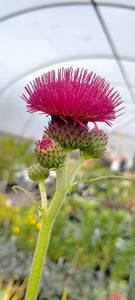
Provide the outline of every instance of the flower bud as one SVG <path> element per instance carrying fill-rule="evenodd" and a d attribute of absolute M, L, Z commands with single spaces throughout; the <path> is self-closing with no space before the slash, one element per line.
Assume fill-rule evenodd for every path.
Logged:
<path fill-rule="evenodd" d="M 48 178 L 49 174 L 49 170 L 48 169 L 41 166 L 40 164 L 36 163 L 34 164 L 29 168 L 28 173 L 29 178 L 39 184 L 39 183 L 43 181 L 47 178 Z"/>
<path fill-rule="evenodd" d="M 87 138 L 83 141 L 81 146 L 80 149 L 81 156 L 85 158 L 85 159 L 94 158 L 98 158 L 102 156 L 106 149 L 107 141 L 107 137 L 106 133 L 101 130 L 97 132 L 98 131 L 92 130 L 89 134 L 88 138 Z"/>
<path fill-rule="evenodd" d="M 43 137 L 43 139 L 37 142 L 36 145 L 35 154 L 37 162 L 44 167 L 48 168 L 49 169 L 57 169 L 62 166 L 65 158 L 65 152 L 64 152 L 62 147 L 61 146 L 58 142 L 51 138 L 47 138 Z"/>

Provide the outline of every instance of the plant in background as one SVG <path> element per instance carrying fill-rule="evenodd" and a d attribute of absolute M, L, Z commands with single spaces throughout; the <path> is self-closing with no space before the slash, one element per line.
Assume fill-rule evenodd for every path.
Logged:
<path fill-rule="evenodd" d="M 20 281 L 21 280 L 15 280 L 17 279 L 12 277 L 9 282 L 6 288 L 6 290 L 4 294 L 3 300 L 11 300 L 9 299 L 17 300 L 21 300 L 25 290 L 27 283 L 28 279 L 27 277 Z"/>
<path fill-rule="evenodd" d="M 25 87 L 27 95 L 23 94 L 22 98 L 26 101 L 28 112 L 32 113 L 38 111 L 51 116 L 51 120 L 44 132 L 42 140 L 37 142 L 35 150 L 35 163 L 30 167 L 28 172 L 31 179 L 38 183 L 41 195 L 41 206 L 38 205 L 41 221 L 41 226 L 38 239 L 28 284 L 25 300 L 33 300 L 37 299 L 37 295 L 44 262 L 47 251 L 54 222 L 66 196 L 75 184 L 74 180 L 78 171 L 85 161 L 91 158 L 97 158 L 102 156 L 106 149 L 107 141 L 107 136 L 105 132 L 98 129 L 96 122 L 104 122 L 109 125 L 111 125 L 117 114 L 122 108 L 119 107 L 122 102 L 118 92 L 115 91 L 106 80 L 95 74 L 93 72 L 89 73 L 85 70 L 81 69 L 74 70 L 71 68 L 66 69 L 61 68 L 56 75 L 54 70 L 37 78 Z M 50 170 L 55 170 L 57 175 L 56 182 L 56 190 L 50 204 L 48 206 L 46 195 L 44 181 L 49 175 Z M 80 151 L 80 156 L 70 172 L 67 172 L 71 152 L 77 149 Z M 88 122 L 94 123 L 94 129 L 89 129 Z"/>
<path fill-rule="evenodd" d="M 29 207 L 29 208 L 24 205 L 19 206 L 19 207 L 12 205 L 8 204 L 8 199 L 6 195 L 0 193 L 0 231 L 4 241 L 12 239 L 12 235 L 14 240 L 17 244 L 17 248 L 18 250 L 22 250 L 26 249 L 33 250 L 35 245 L 35 240 L 36 242 L 38 232 L 40 227 L 40 223 L 39 219 L 35 214 L 35 208 L 33 207 Z"/>
<path fill-rule="evenodd" d="M 28 167 L 32 162 L 33 158 L 33 141 L 31 140 L 26 140 L 22 138 L 15 137 L 7 135 L 8 136 L 1 136 L 0 139 L 0 180 L 5 180 L 10 183 L 11 183 L 15 182 L 16 178 L 16 172 L 20 172 L 20 168 Z"/>

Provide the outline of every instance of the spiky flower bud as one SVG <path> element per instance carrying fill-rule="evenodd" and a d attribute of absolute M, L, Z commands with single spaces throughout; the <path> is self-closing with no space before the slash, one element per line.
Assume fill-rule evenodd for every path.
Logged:
<path fill-rule="evenodd" d="M 54 139 L 61 144 L 61 145 L 65 150 L 70 151 L 78 149 L 81 147 L 82 141 L 87 140 L 89 136 L 89 132 L 87 127 L 84 127 L 79 124 L 76 124 L 76 126 L 74 126 L 74 122 L 69 119 L 67 122 L 62 122 L 64 121 L 57 117 L 53 117 L 47 129 L 45 130 L 44 137 L 52 138 Z"/>
<path fill-rule="evenodd" d="M 85 159 L 94 158 L 98 158 L 102 156 L 106 149 L 107 141 L 107 134 L 101 130 L 97 131 L 93 130 L 90 132 L 89 133 L 89 137 L 83 141 L 81 146 L 80 149 L 81 157 L 82 155 Z"/>
<path fill-rule="evenodd" d="M 47 178 L 48 178 L 49 174 L 49 170 L 48 169 L 41 166 L 40 164 L 36 163 L 31 166 L 30 167 L 28 171 L 28 174 L 29 178 L 39 184 L 39 183 L 43 181 Z"/>
<path fill-rule="evenodd" d="M 64 152 L 62 147 L 61 146 L 58 142 L 51 138 L 47 138 L 43 137 L 43 139 L 38 141 L 36 144 L 35 154 L 37 162 L 43 166 L 49 169 L 57 169 L 62 166 L 65 158 L 65 152 Z"/>

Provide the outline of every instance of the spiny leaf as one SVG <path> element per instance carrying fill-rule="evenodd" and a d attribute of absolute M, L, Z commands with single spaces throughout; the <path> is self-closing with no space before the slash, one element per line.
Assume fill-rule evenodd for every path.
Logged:
<path fill-rule="evenodd" d="M 37 198 L 38 197 L 33 197 L 32 193 L 29 192 L 25 189 L 23 187 L 14 185 L 12 188 L 12 191 L 16 193 L 18 193 L 18 190 L 20 190 L 24 192 L 25 194 L 32 202 L 36 207 L 36 209 L 37 207 L 39 211 L 42 211 L 40 204 L 38 204 L 36 200 Z"/>

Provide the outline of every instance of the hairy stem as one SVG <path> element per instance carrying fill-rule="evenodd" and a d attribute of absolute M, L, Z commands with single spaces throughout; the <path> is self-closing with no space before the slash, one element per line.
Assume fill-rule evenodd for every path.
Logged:
<path fill-rule="evenodd" d="M 42 202 L 41 201 L 42 208 L 44 212 L 45 213 L 47 209 L 47 200 L 45 188 L 44 181 L 39 183 L 39 188 L 41 196 Z"/>
<path fill-rule="evenodd" d="M 66 195 L 66 184 L 67 164 L 68 158 L 67 158 L 63 167 L 57 171 L 56 191 L 51 203 L 48 209 L 47 208 L 47 201 L 46 199 L 44 183 L 41 183 L 39 186 L 41 194 L 42 204 L 42 215 L 41 226 L 38 239 L 36 248 L 33 260 L 33 262 L 29 279 L 25 300 L 36 300 L 37 298 L 38 291 L 41 277 L 45 259 L 50 239 L 53 226 L 54 222 Z"/>
<path fill-rule="evenodd" d="M 36 248 L 33 260 L 33 262 L 29 279 L 26 295 L 25 300 L 36 300 L 37 298 L 38 290 L 43 268 L 44 262 L 45 257 L 47 252 L 49 242 L 52 229 L 52 225 L 47 215 L 43 215 L 45 216 L 42 216 L 41 226 L 38 239 Z"/>

